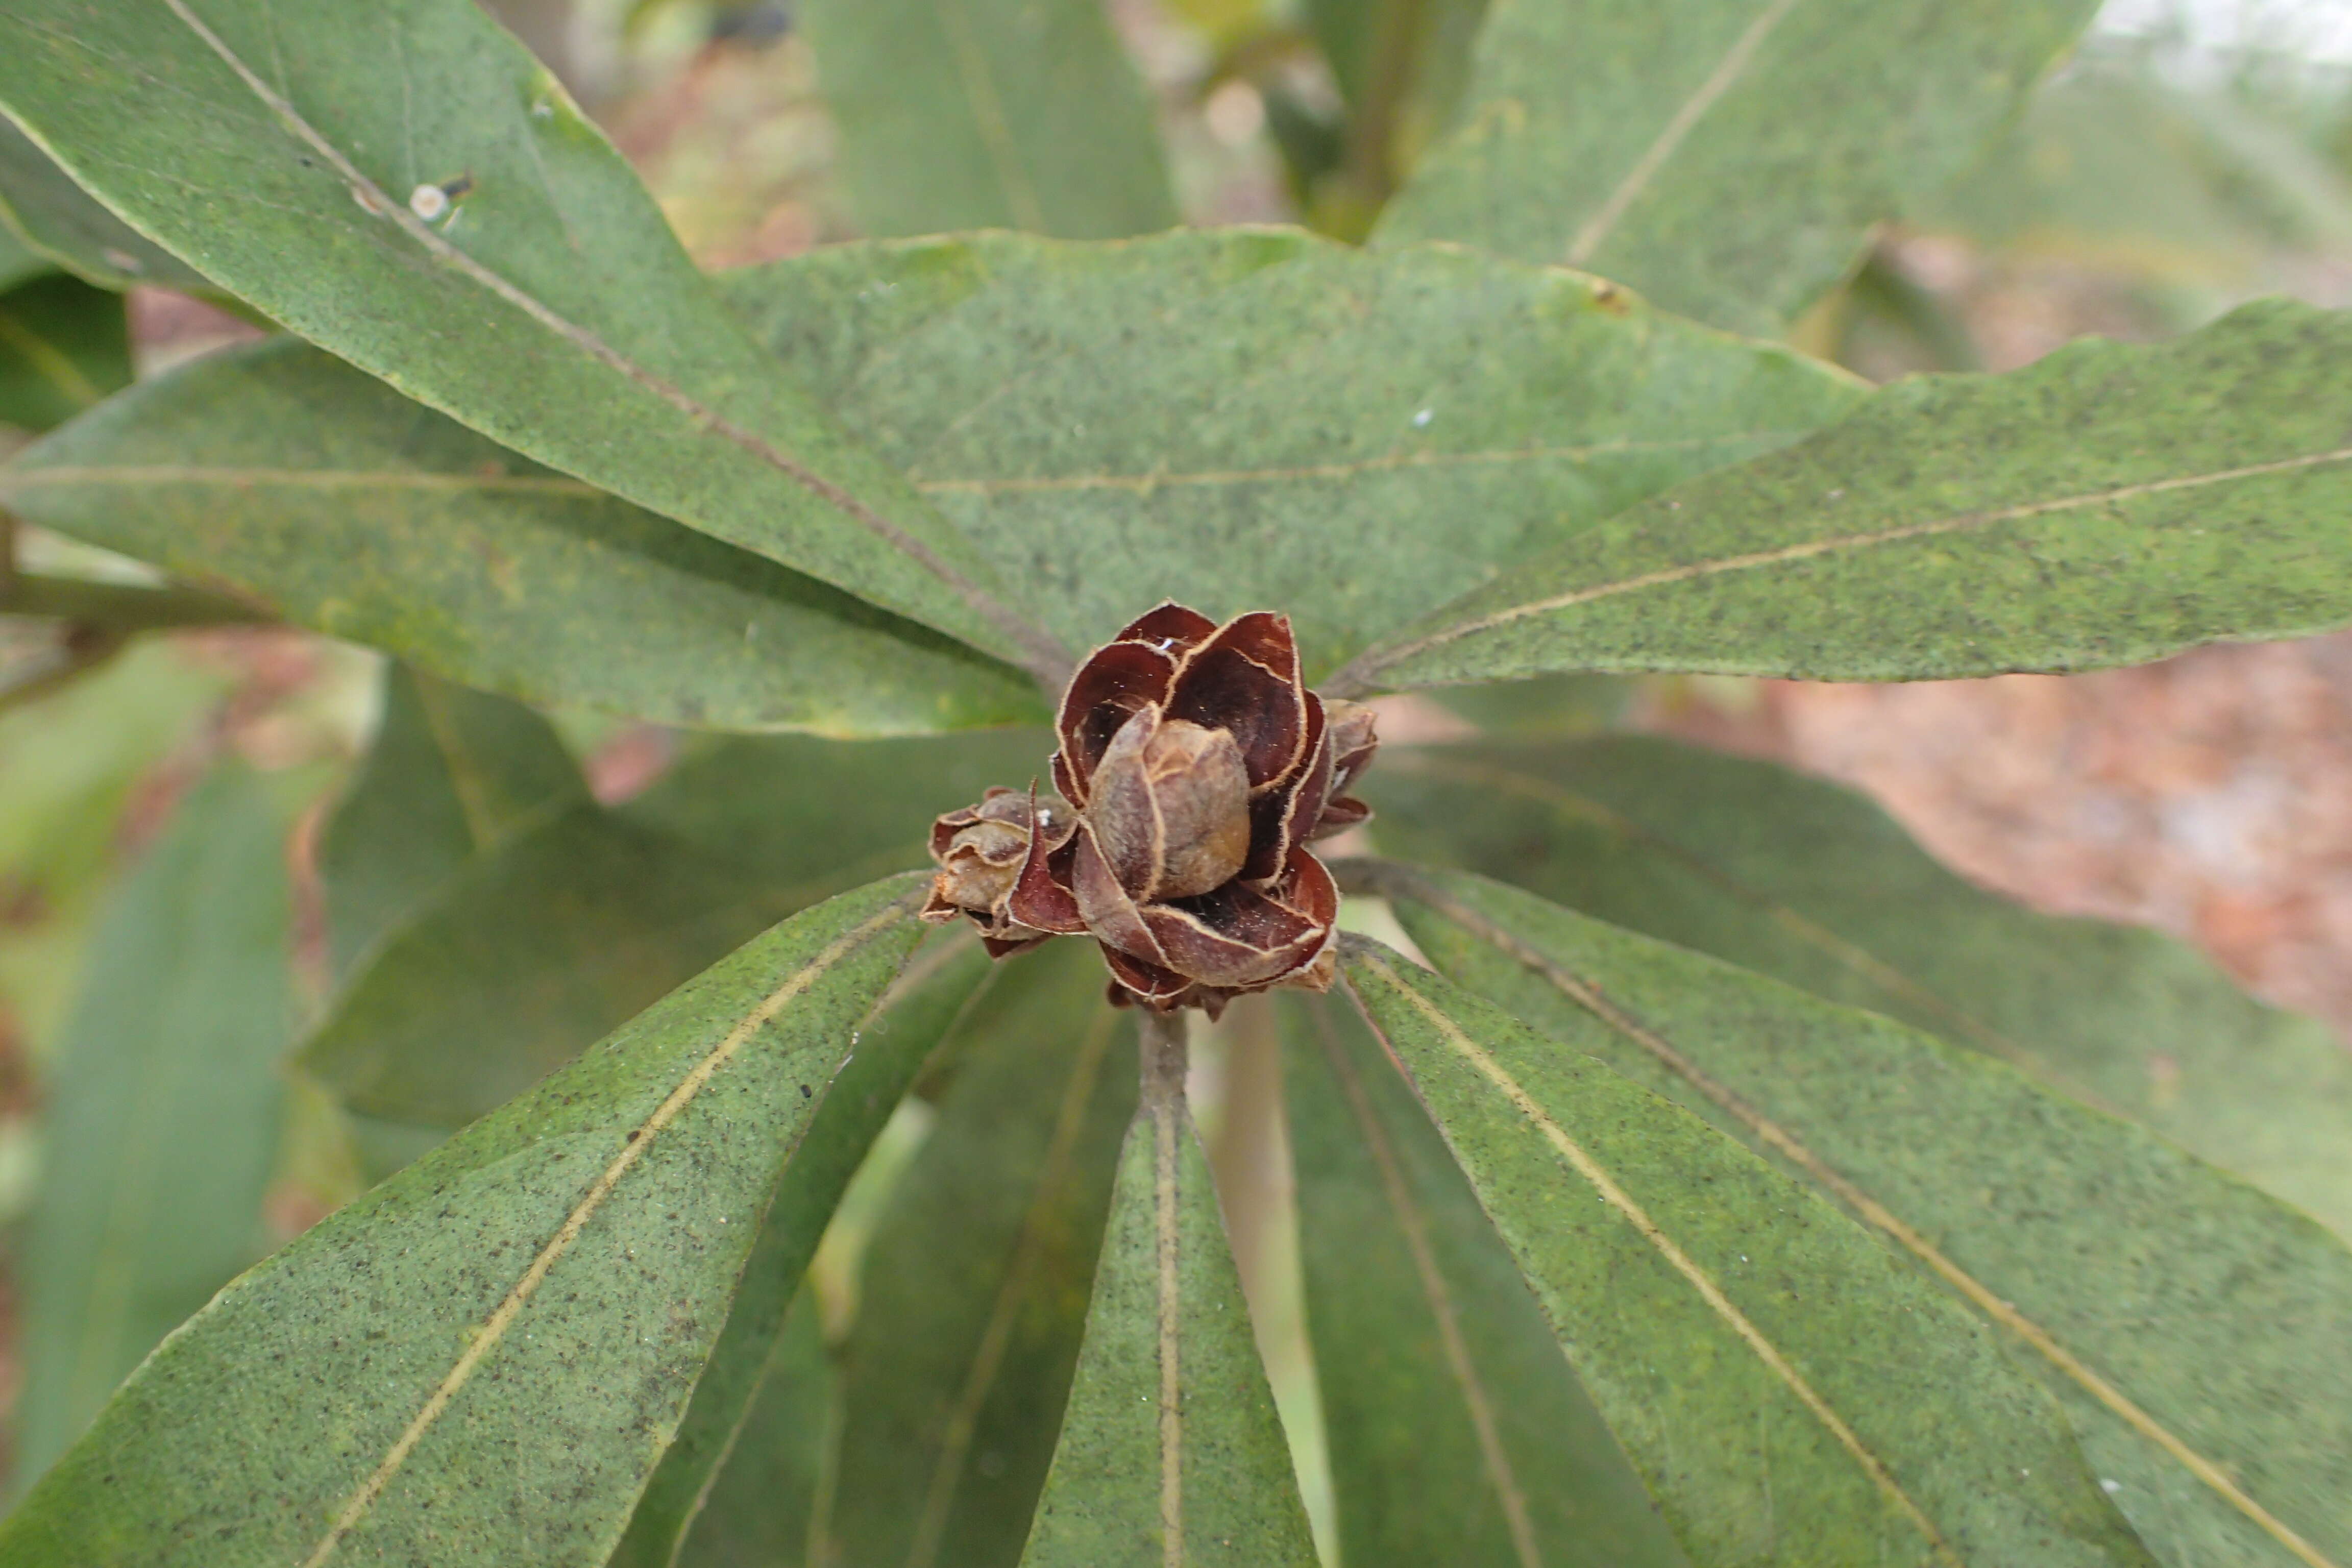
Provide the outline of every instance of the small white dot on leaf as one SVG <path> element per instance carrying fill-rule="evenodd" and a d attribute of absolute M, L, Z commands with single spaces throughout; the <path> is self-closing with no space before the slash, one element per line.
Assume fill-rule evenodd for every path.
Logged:
<path fill-rule="evenodd" d="M 446 214 L 451 205 L 448 195 L 439 185 L 428 183 L 417 184 L 408 198 L 408 205 L 415 216 L 427 222 L 435 221 Z"/>
<path fill-rule="evenodd" d="M 1411 422 L 1414 428 L 1425 428 L 1433 421 L 1433 408 L 1423 408 L 1412 416 Z"/>

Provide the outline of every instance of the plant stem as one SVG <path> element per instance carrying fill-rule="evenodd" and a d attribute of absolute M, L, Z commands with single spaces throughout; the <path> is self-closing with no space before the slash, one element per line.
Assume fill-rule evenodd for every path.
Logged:
<path fill-rule="evenodd" d="M 61 620 L 80 626 L 123 634 L 209 626 L 270 623 L 274 617 L 229 598 L 199 590 L 174 586 L 156 588 L 22 573 L 0 574 L 0 614 Z"/>
<path fill-rule="evenodd" d="M 1158 1123 L 1164 1121 L 1180 1130 L 1186 1109 L 1185 1083 L 1189 1064 L 1185 1019 L 1181 1012 L 1162 1014 L 1139 1006 L 1139 1066 L 1142 1108 Z"/>

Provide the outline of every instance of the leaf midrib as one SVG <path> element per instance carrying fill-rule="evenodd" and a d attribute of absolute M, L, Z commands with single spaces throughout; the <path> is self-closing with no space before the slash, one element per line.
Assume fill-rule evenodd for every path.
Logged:
<path fill-rule="evenodd" d="M 1687 562 L 1506 606 L 1404 642 L 1369 650 L 1328 683 L 1334 694 L 1348 695 L 1368 687 L 1381 671 L 1451 643 L 1528 618 L 1626 594 L 1728 574 L 1782 565 L 1823 555 L 1867 549 L 2193 489 L 2352 460 L 2352 446 L 2194 475 L 2179 476 L 2000 508 L 1981 509 L 1915 522 L 1805 541 L 1769 549 Z"/>

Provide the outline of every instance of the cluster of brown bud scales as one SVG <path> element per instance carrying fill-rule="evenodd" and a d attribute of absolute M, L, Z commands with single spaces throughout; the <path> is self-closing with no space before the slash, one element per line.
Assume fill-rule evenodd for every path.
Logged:
<path fill-rule="evenodd" d="M 992 788 L 982 801 L 936 819 L 930 850 L 940 868 L 923 915 L 935 921 L 971 917 L 997 958 L 1056 935 L 1091 935 L 1111 970 L 1113 1000 L 1164 1011 L 1197 1005 L 1215 1016 L 1233 995 L 1286 985 L 1325 990 L 1332 979 L 1339 890 L 1308 844 L 1368 818 L 1370 809 L 1346 794 L 1377 749 L 1372 712 L 1357 703 L 1325 701 L 1305 688 L 1288 619 L 1259 611 L 1220 624 L 1171 603 L 1139 618 L 1084 662 L 1062 699 L 1051 770 L 1058 797 Z"/>

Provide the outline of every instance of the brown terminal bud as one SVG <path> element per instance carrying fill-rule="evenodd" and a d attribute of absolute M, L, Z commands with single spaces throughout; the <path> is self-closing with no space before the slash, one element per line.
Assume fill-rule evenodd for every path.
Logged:
<path fill-rule="evenodd" d="M 1071 806 L 992 789 L 980 805 L 939 818 L 931 850 L 940 868 L 926 918 L 971 917 L 999 956 L 1054 934 L 1092 934 L 1111 970 L 1113 999 L 1164 1011 L 1197 1005 L 1215 1015 L 1232 995 L 1282 985 L 1324 990 L 1332 983 L 1338 889 L 1307 844 L 1369 817 L 1369 807 L 1345 795 L 1378 746 L 1370 710 L 1350 702 L 1325 703 L 1305 688 L 1288 620 L 1265 612 L 1242 615 L 1222 625 L 1172 603 L 1142 616 L 1082 664 L 1064 695 L 1051 773 Z"/>

